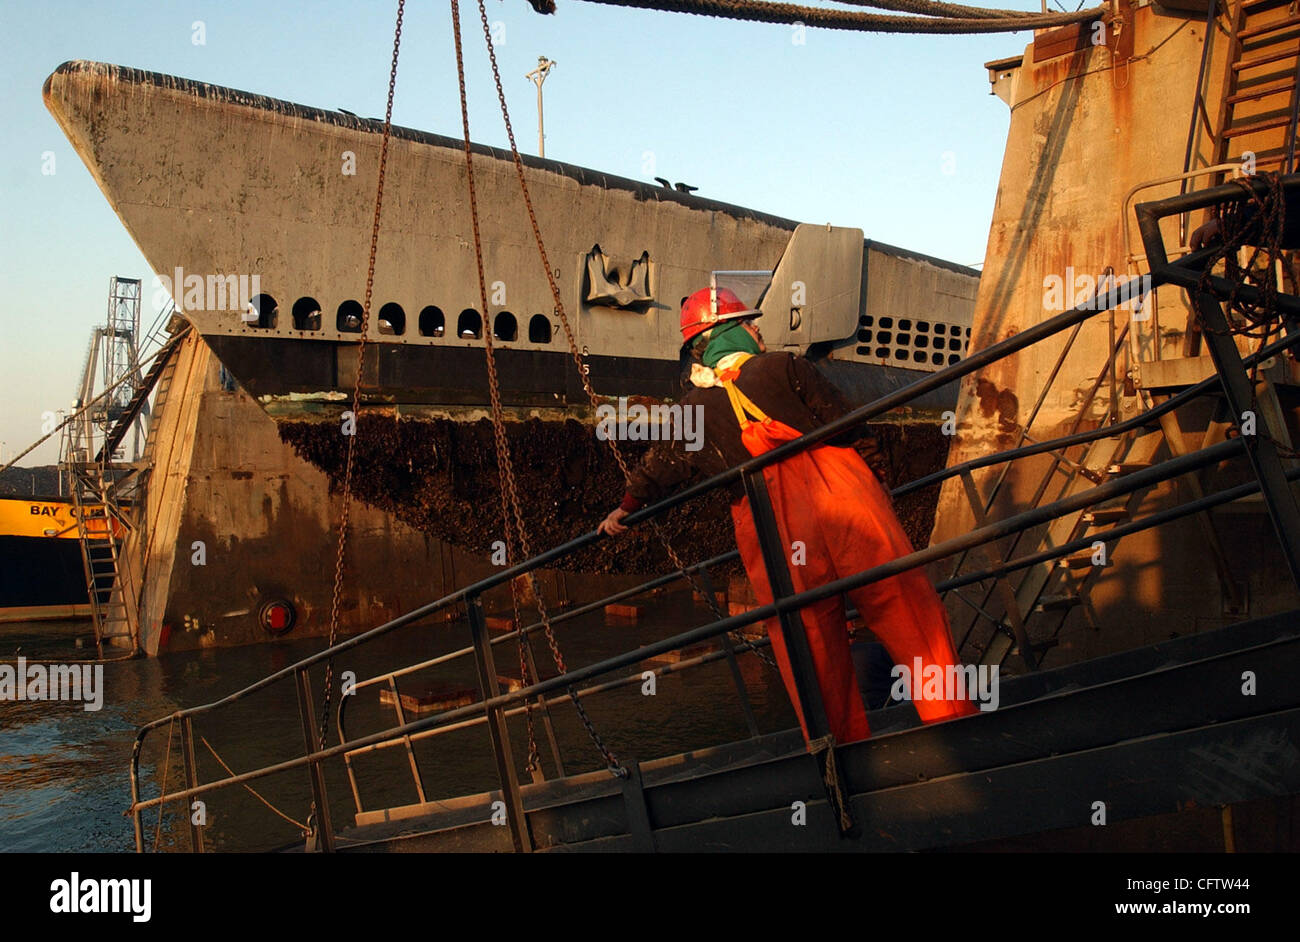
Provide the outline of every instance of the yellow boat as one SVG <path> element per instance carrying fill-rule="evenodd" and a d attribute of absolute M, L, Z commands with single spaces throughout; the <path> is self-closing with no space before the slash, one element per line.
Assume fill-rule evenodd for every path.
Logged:
<path fill-rule="evenodd" d="M 28 498 L 0 497 L 0 623 L 90 617 L 90 607 L 77 523 L 77 508 L 69 498 Z M 87 528 L 92 539 L 107 539 L 107 525 L 101 515 L 87 521 Z"/>

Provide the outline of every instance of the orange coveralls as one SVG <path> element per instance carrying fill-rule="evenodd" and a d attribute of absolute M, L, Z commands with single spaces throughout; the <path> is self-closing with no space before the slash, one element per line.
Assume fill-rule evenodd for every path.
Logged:
<path fill-rule="evenodd" d="M 784 549 L 803 543 L 802 564 L 789 566 L 794 590 L 803 591 L 912 553 L 912 546 L 893 511 L 889 497 L 861 457 L 851 448 L 819 445 L 763 469 Z M 918 657 L 923 668 L 958 664 L 944 607 L 922 569 L 917 568 L 847 593 L 896 663 L 912 669 Z M 848 630 L 842 599 L 836 596 L 803 608 L 801 612 L 831 732 L 839 744 L 867 738 L 871 734 L 851 661 Z M 755 457 L 801 435 L 797 430 L 765 415 L 734 384 L 739 369 L 718 373 L 734 408 L 745 446 Z M 774 600 L 747 497 L 731 504 L 738 548 L 757 599 L 764 605 Z M 977 712 L 970 700 L 921 699 L 918 676 L 914 704 L 922 721 L 933 722 Z M 809 732 L 800 706 L 782 630 L 775 618 L 767 625 L 773 651 L 806 738 Z"/>

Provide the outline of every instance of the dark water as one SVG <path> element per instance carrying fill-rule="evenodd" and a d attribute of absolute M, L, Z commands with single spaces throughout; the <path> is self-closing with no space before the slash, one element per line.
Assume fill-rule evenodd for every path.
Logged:
<path fill-rule="evenodd" d="M 285 643 L 200 651 L 104 664 L 104 706 L 97 712 L 84 711 L 80 703 L 0 702 L 0 851 L 133 851 L 132 819 L 123 815 L 130 803 L 129 766 L 132 745 L 139 725 L 177 710 L 211 702 L 324 647 L 322 638 Z M 658 679 L 656 695 L 645 696 L 637 685 L 583 699 L 596 727 L 616 755 L 644 760 L 743 737 L 746 729 L 729 668 L 724 661 Z M 303 738 L 294 684 L 287 679 L 194 722 L 200 782 L 226 775 L 201 738 L 237 773 L 302 755 Z M 599 614 L 561 624 L 556 631 L 569 670 L 703 623 L 708 613 L 685 594 L 655 598 L 653 610 L 634 623 L 607 620 Z M 497 784 L 485 726 L 478 725 L 413 744 L 428 799 L 488 790 Z M 206 795 L 207 845 L 224 850 L 268 850 L 301 841 L 301 831 L 238 785 Z M 351 670 L 359 680 L 468 645 L 468 628 L 461 622 L 426 622 L 400 630 L 337 658 L 336 677 Z M 363 809 L 415 803 L 417 796 L 407 751 L 396 748 L 357 756 L 352 762 Z M 11 662 L 17 654 L 68 661 L 94 653 L 72 645 L 90 626 L 85 623 L 0 626 L 0 658 Z M 742 673 L 762 732 L 794 726 L 794 716 L 778 677 L 751 654 L 741 657 Z M 183 779 L 178 730 L 169 747 L 166 725 L 148 737 L 140 758 L 141 797 L 156 796 L 164 779 L 173 791 Z M 567 772 L 594 770 L 604 765 L 567 700 L 551 708 L 556 736 Z M 250 783 L 263 797 L 295 822 L 304 822 L 311 802 L 307 772 L 296 769 Z M 369 687 L 349 698 L 345 714 L 349 739 L 395 725 L 393 708 L 380 704 L 378 687 Z M 159 819 L 155 808 L 144 812 L 145 845 L 187 850 L 188 822 L 176 804 Z M 327 788 L 336 832 L 350 827 L 357 808 L 344 761 L 337 759 L 327 766 Z M 402 693 L 417 693 L 431 682 L 476 685 L 472 656 L 400 680 Z M 517 648 L 510 642 L 494 646 L 498 674 L 519 674 Z M 523 716 L 510 720 L 510 736 L 522 778 L 527 736 Z M 549 650 L 539 638 L 534 651 L 543 677 L 554 674 Z M 537 736 L 547 776 L 555 775 L 549 747 L 539 722 Z M 311 674 L 318 723 L 324 674 L 322 667 Z M 330 743 L 339 741 L 331 718 Z"/>

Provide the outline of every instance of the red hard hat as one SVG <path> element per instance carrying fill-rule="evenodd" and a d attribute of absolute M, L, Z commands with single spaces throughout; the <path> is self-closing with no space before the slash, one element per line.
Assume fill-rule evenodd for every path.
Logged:
<path fill-rule="evenodd" d="M 754 315 L 758 313 L 744 304 L 734 292 L 725 288 L 716 288 L 716 310 L 714 303 L 714 288 L 703 288 L 691 295 L 682 303 L 680 326 L 684 343 L 721 321 L 741 317 Z"/>

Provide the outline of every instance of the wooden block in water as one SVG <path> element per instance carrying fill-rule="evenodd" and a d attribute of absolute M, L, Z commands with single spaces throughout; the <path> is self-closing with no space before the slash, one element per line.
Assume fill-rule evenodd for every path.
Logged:
<path fill-rule="evenodd" d="M 665 652 L 647 659 L 650 663 L 673 664 L 709 653 L 717 649 L 717 644 L 713 641 L 703 641 L 681 649 Z"/>
<path fill-rule="evenodd" d="M 497 679 L 500 689 L 502 693 L 508 693 L 516 691 L 524 687 L 519 677 L 503 674 L 498 674 Z"/>
<path fill-rule="evenodd" d="M 604 607 L 604 611 L 606 615 L 621 619 L 630 620 L 637 620 L 643 612 L 643 606 L 630 604 L 620 603 L 622 604 L 609 604 Z"/>
<path fill-rule="evenodd" d="M 512 617 L 506 616 L 492 615 L 485 618 L 486 625 L 489 630 L 506 632 L 514 630 L 514 622 Z"/>
<path fill-rule="evenodd" d="M 450 683 L 433 683 L 428 685 L 419 693 L 404 693 L 400 695 L 401 706 L 407 716 L 424 714 L 446 710 L 471 704 L 477 700 L 477 689 Z M 380 703 L 386 705 L 393 705 L 393 694 L 390 689 L 380 688 Z"/>

